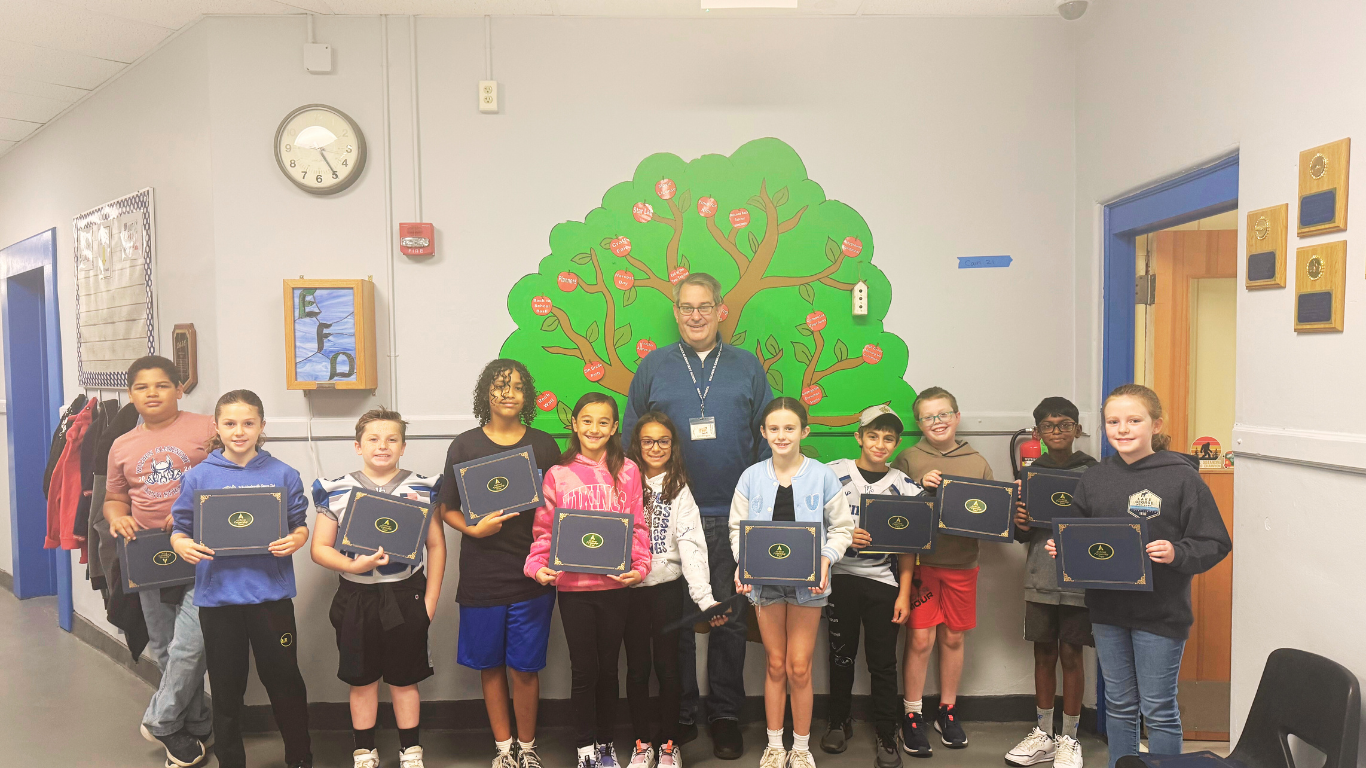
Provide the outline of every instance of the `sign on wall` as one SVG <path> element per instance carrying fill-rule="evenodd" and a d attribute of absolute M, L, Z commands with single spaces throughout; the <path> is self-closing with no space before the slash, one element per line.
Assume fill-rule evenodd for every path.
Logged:
<path fill-rule="evenodd" d="M 84 387 L 126 388 L 126 368 L 136 359 L 156 352 L 156 337 L 153 274 L 154 257 L 152 189 L 147 188 L 76 216 L 73 221 L 75 258 L 77 359 L 79 383 Z"/>

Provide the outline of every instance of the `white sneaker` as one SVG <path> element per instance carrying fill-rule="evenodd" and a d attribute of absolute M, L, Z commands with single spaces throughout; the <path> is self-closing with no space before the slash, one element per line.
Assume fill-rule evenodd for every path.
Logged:
<path fill-rule="evenodd" d="M 419 746 L 414 746 L 400 752 L 399 757 L 400 768 L 425 768 L 423 760 L 423 748 Z"/>
<path fill-rule="evenodd" d="M 1082 748 L 1075 738 L 1063 735 L 1057 741 L 1057 745 L 1054 768 L 1083 768 Z"/>
<path fill-rule="evenodd" d="M 357 749 L 353 751 L 353 760 L 354 768 L 379 768 L 380 764 L 380 760 L 377 750 L 371 750 Z"/>
<path fill-rule="evenodd" d="M 655 768 L 656 762 L 655 754 L 653 746 L 637 740 L 634 745 L 633 751 L 627 768 Z"/>
<path fill-rule="evenodd" d="M 760 764 L 760 768 L 787 768 L 789 760 L 789 753 L 784 749 L 767 746 L 761 756 Z"/>
<path fill-rule="evenodd" d="M 809 750 L 797 750 L 795 749 L 789 752 L 789 768 L 816 768 L 813 753 Z"/>
<path fill-rule="evenodd" d="M 519 763 L 516 754 L 511 749 L 507 752 L 497 752 L 492 762 L 491 768 L 518 768 Z"/>
<path fill-rule="evenodd" d="M 682 768 L 681 748 L 675 745 L 671 740 L 660 747 L 658 754 L 658 768 Z"/>
<path fill-rule="evenodd" d="M 1053 760 L 1057 746 L 1052 736 L 1035 727 L 1028 735 L 1005 755 L 1005 762 L 1010 765 L 1017 766 L 1031 766 L 1041 762 Z"/>

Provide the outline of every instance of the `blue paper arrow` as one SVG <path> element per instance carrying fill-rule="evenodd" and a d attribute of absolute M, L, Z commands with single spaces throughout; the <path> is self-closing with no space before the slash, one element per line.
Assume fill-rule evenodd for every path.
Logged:
<path fill-rule="evenodd" d="M 1008 255 L 997 255 L 993 256 L 958 257 L 958 269 L 989 268 L 1004 268 L 1009 266 L 1012 261 L 1012 257 Z"/>

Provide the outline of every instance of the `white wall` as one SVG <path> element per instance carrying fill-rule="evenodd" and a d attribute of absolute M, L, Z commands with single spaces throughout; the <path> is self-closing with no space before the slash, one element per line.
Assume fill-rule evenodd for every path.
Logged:
<path fill-rule="evenodd" d="M 334 46 L 336 72 L 310 76 L 301 67 L 302 18 L 222 17 L 201 22 L 95 97 L 0 160 L 0 243 L 56 225 L 61 253 L 70 252 L 70 216 L 145 185 L 156 188 L 162 339 L 175 322 L 193 321 L 199 330 L 200 385 L 188 405 L 207 411 L 218 392 L 245 386 L 264 396 L 269 435 L 301 438 L 308 409 L 302 394 L 283 390 L 281 278 L 376 276 L 382 384 L 376 394 L 324 393 L 313 398 L 316 434 L 344 436 L 360 411 L 394 401 L 415 425 L 406 463 L 420 471 L 436 471 L 447 441 L 420 437 L 453 434 L 472 425 L 467 398 L 473 377 L 515 327 L 504 309 L 506 292 L 545 255 L 551 226 L 582 217 L 652 152 L 728 154 L 750 139 L 776 135 L 794 147 L 828 195 L 856 207 L 877 236 L 878 260 L 898 295 L 885 324 L 917 350 L 906 377 L 917 388 L 940 384 L 958 393 L 966 415 L 964 429 L 999 433 L 1025 426 L 1039 398 L 1085 389 L 1071 365 L 1037 366 L 1038 359 L 1066 360 L 1087 331 L 1067 321 L 1020 345 L 1021 320 L 1036 313 L 1035 298 L 1048 295 L 1062 318 L 1074 316 L 1070 295 L 1056 284 L 1073 269 L 1073 54 L 1060 19 L 916 19 L 656 20 L 522 18 L 493 20 L 494 72 L 501 85 L 502 113 L 482 116 L 474 109 L 474 86 L 483 75 L 483 20 L 420 18 L 417 24 L 425 219 L 437 224 L 439 256 L 422 263 L 398 258 L 395 296 L 385 290 L 385 184 L 380 19 L 359 17 L 319 18 L 317 38 Z M 370 140 L 371 162 L 357 185 L 333 199 L 305 196 L 280 175 L 270 154 L 273 131 L 288 110 L 310 101 L 334 104 L 359 121 Z M 1021 637 L 1023 548 L 985 546 L 977 631 L 970 638 L 965 694 L 1032 693 L 1032 657 Z M 336 579 L 297 555 L 302 656 L 312 699 L 344 701 L 326 612 Z M 413 216 L 408 19 L 389 19 L 392 192 L 396 222 Z M 423 690 L 430 699 L 478 698 L 478 676 L 455 665 L 454 565 L 431 637 L 439 674 Z M 557 623 L 543 696 L 568 697 L 567 657 Z M 356 467 L 348 442 L 322 442 L 318 450 L 325 475 Z M 958 270 L 954 256 L 1006 253 L 1016 258 L 1009 270 Z M 303 442 L 277 442 L 270 449 L 312 480 L 311 457 Z M 1003 435 L 971 436 L 1001 476 L 1008 472 Z M 68 378 L 75 373 L 68 294 L 62 294 Z M 751 694 L 761 691 L 762 665 L 756 652 L 746 669 Z M 398 349 L 387 348 L 390 303 L 397 307 Z M 79 612 L 99 613 L 94 595 L 77 586 Z M 389 353 L 397 353 L 399 391 L 388 388 Z"/>

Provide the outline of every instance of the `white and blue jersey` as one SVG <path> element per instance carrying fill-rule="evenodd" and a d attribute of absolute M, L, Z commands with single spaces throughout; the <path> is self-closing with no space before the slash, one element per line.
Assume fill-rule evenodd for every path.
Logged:
<path fill-rule="evenodd" d="M 863 494 L 916 496 L 922 493 L 922 489 L 899 470 L 889 467 L 887 474 L 875 483 L 867 483 L 853 459 L 841 458 L 827 464 L 838 477 L 857 527 L 861 516 L 861 498 Z M 860 576 L 898 587 L 896 575 L 893 570 L 894 555 L 884 554 L 862 554 L 849 547 L 841 559 L 832 565 L 832 573 Z"/>
<path fill-rule="evenodd" d="M 353 490 L 363 489 L 430 503 L 434 493 L 435 479 L 402 469 L 386 486 L 378 486 L 360 471 L 354 472 L 331 480 L 316 479 L 312 486 L 312 500 L 317 512 L 340 525 Z M 374 584 L 404 581 L 425 565 L 425 547 L 421 561 L 415 565 L 393 562 L 362 574 L 341 573 L 342 578 L 361 584 Z M 355 554 L 343 553 L 352 559 L 356 558 Z M 435 526 L 442 521 L 431 521 Z"/>

